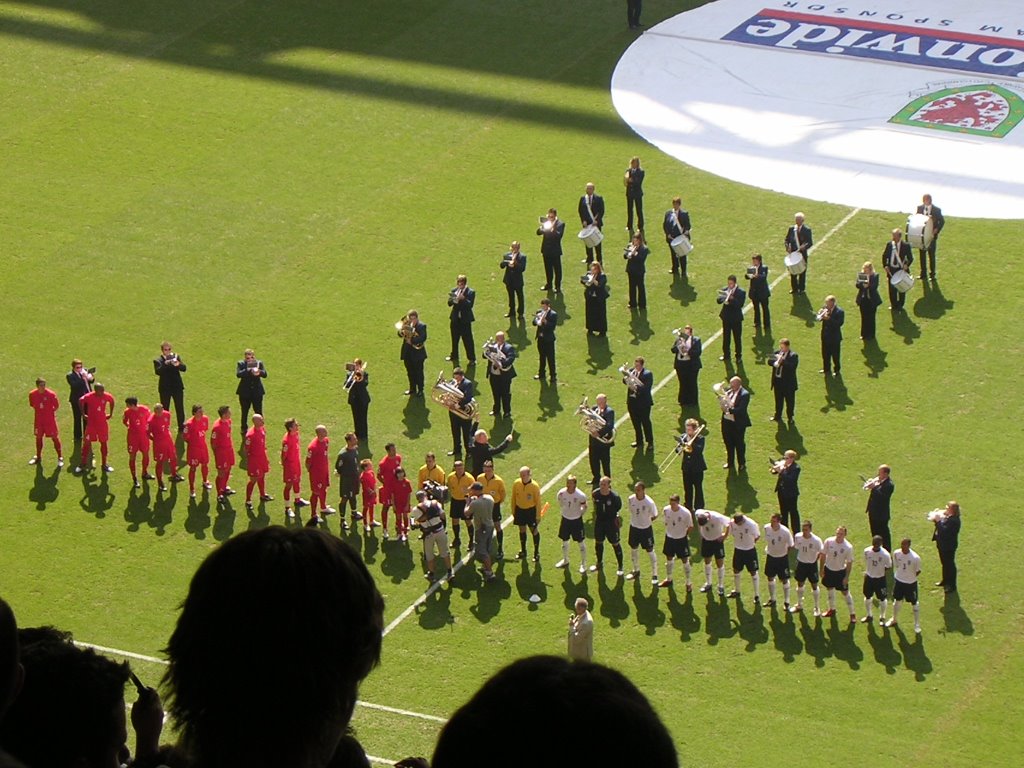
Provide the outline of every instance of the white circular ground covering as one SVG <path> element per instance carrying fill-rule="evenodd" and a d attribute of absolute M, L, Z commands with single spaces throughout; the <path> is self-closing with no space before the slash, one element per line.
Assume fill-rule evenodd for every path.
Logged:
<path fill-rule="evenodd" d="M 919 0 L 830 3 L 760 0 L 720 0 L 670 19 L 644 32 L 622 56 L 611 80 L 615 108 L 640 135 L 664 151 L 692 165 L 733 180 L 812 199 L 891 211 L 912 211 L 927 191 L 948 216 L 1024 219 L 1024 99 L 1024 0 Z"/>

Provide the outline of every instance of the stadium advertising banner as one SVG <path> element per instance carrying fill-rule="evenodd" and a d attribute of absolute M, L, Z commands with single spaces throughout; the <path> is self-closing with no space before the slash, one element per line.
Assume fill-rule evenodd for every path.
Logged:
<path fill-rule="evenodd" d="M 820 3 L 789 0 L 766 5 L 765 0 L 721 0 L 670 19 L 646 32 L 625 52 L 612 78 L 613 101 L 621 115 L 639 134 L 671 155 L 723 177 L 781 192 L 855 206 L 905 212 L 927 191 L 943 201 L 944 209 L 962 216 L 1021 219 L 1024 208 L 1024 182 L 1016 171 L 1024 156 L 1024 3 L 990 0 L 968 5 L 950 0 L 910 0 L 906 2 Z"/>

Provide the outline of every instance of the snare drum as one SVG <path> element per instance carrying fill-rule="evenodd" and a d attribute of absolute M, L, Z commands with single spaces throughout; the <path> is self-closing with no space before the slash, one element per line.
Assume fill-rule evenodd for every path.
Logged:
<path fill-rule="evenodd" d="M 923 250 L 927 249 L 930 245 L 934 236 L 934 225 L 931 217 L 924 214 L 915 213 L 908 216 L 906 228 L 906 238 L 911 247 L 916 249 Z"/>
<path fill-rule="evenodd" d="M 890 281 L 891 285 L 900 293 L 906 293 L 913 288 L 915 282 L 913 276 L 908 273 L 904 270 L 899 270 L 892 274 Z"/>
<path fill-rule="evenodd" d="M 681 235 L 670 241 L 670 246 L 675 255 L 680 257 L 685 256 L 693 250 L 693 246 L 690 240 L 685 235 Z"/>
<path fill-rule="evenodd" d="M 786 255 L 784 262 L 786 268 L 791 275 L 799 275 L 806 271 L 806 262 L 801 252 L 794 251 Z"/>
<path fill-rule="evenodd" d="M 592 248 L 600 245 L 603 240 L 603 234 L 599 228 L 595 225 L 589 225 L 579 232 L 578 237 L 584 244 L 587 248 Z"/>

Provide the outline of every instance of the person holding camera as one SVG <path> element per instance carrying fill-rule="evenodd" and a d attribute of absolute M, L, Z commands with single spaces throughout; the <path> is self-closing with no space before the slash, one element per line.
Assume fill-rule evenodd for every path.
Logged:
<path fill-rule="evenodd" d="M 164 341 L 161 345 L 161 355 L 153 360 L 154 374 L 159 378 L 158 387 L 159 398 L 164 410 L 170 410 L 172 398 L 174 403 L 174 412 L 177 423 L 178 432 L 181 432 L 185 421 L 183 401 L 184 386 L 181 376 L 187 369 L 186 363 L 174 352 L 170 341 Z"/>
<path fill-rule="evenodd" d="M 427 491 L 419 489 L 416 493 L 417 504 L 414 510 L 416 515 L 413 526 L 419 528 L 423 535 L 424 556 L 427 570 L 424 578 L 433 583 L 437 578 L 434 566 L 435 558 L 435 551 L 444 561 L 447 569 L 446 577 L 450 579 L 453 575 L 450 551 L 448 545 L 446 530 L 446 523 L 443 508 L 439 502 L 429 497 Z"/>

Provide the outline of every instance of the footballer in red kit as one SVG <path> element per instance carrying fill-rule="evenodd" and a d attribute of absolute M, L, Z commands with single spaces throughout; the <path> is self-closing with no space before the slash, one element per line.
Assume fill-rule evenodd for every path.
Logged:
<path fill-rule="evenodd" d="M 305 462 L 310 484 L 311 525 L 319 524 L 321 520 L 317 510 L 319 506 L 325 516 L 336 511 L 327 504 L 326 495 L 330 482 L 329 441 L 327 428 L 323 425 L 317 425 L 316 430 L 316 436 L 308 445 Z"/>
<path fill-rule="evenodd" d="M 397 453 L 395 443 L 387 443 L 385 447 L 386 455 L 379 461 L 377 475 L 381 484 L 380 501 L 382 507 L 381 516 L 385 537 L 387 532 L 388 512 L 395 504 L 394 497 L 396 486 L 396 471 L 401 465 L 402 457 Z"/>
<path fill-rule="evenodd" d="M 125 401 L 126 405 L 121 422 L 127 427 L 127 449 L 129 457 L 129 465 L 134 486 L 139 489 L 140 485 L 137 473 L 137 454 L 142 453 L 142 479 L 150 480 L 156 478 L 149 474 L 150 452 L 150 441 L 148 431 L 149 420 L 152 414 L 149 408 L 144 405 L 139 405 L 137 397 L 128 397 Z"/>
<path fill-rule="evenodd" d="M 295 507 L 304 507 L 307 503 L 300 495 L 300 487 L 302 468 L 302 459 L 299 428 L 299 423 L 294 418 L 286 421 L 285 425 L 286 432 L 282 439 L 281 454 L 281 460 L 284 488 L 285 514 L 288 519 L 293 519 L 295 515 L 291 503 L 291 494 L 295 493 Z"/>
<path fill-rule="evenodd" d="M 230 407 L 225 405 L 218 409 L 218 418 L 214 423 L 210 435 L 210 443 L 214 453 L 214 459 L 217 470 L 216 483 L 217 500 L 219 504 L 225 504 L 227 496 L 235 492 L 228 486 L 231 470 L 235 464 L 235 453 L 231 435 L 232 424 Z"/>
<path fill-rule="evenodd" d="M 92 442 L 99 442 L 101 451 L 101 460 L 103 471 L 112 473 L 113 469 L 108 462 L 108 449 L 109 429 L 108 420 L 112 417 L 115 401 L 114 397 L 106 392 L 103 384 L 96 384 L 93 391 L 83 395 L 80 399 L 80 407 L 86 419 L 82 451 L 80 464 L 75 471 L 77 475 L 84 471 L 90 458 Z"/>
<path fill-rule="evenodd" d="M 269 501 L 273 498 L 266 493 L 265 482 L 266 476 L 269 472 L 269 459 L 267 451 L 266 434 L 264 420 L 262 414 L 253 414 L 253 426 L 247 430 L 244 444 L 247 460 L 246 468 L 249 478 L 246 491 L 246 507 L 251 511 L 253 507 L 251 499 L 254 487 L 258 487 L 261 501 Z"/>
<path fill-rule="evenodd" d="M 152 443 L 153 457 L 158 485 L 160 491 L 167 491 L 166 487 L 163 481 L 163 473 L 165 466 L 169 469 L 171 482 L 179 482 L 185 478 L 177 472 L 177 455 L 173 437 L 171 433 L 171 413 L 165 410 L 161 404 L 153 405 L 152 414 L 148 423 L 147 432 Z"/>
<path fill-rule="evenodd" d="M 186 446 L 186 461 L 189 467 L 189 476 L 190 497 L 195 499 L 195 480 L 197 467 L 201 469 L 203 486 L 206 490 L 211 488 L 209 481 L 209 451 L 206 440 L 206 436 L 209 429 L 209 419 L 205 414 L 201 405 L 195 404 L 191 410 L 192 415 L 183 425 L 182 433 Z"/>
<path fill-rule="evenodd" d="M 404 469 L 397 467 L 395 474 L 396 478 L 392 493 L 395 509 L 396 532 L 402 542 L 406 542 L 410 523 L 409 517 L 412 502 L 411 498 L 413 490 L 411 482 L 407 479 Z M 382 521 L 386 529 L 386 515 L 382 515 Z"/>
<path fill-rule="evenodd" d="M 36 388 L 29 392 L 28 398 L 34 414 L 35 456 L 30 460 L 29 465 L 36 465 L 40 462 L 44 438 L 51 438 L 58 457 L 58 467 L 62 467 L 64 463 L 62 450 L 56 418 L 56 412 L 59 407 L 59 400 L 55 392 L 47 388 L 45 379 L 40 378 L 36 379 Z"/>

